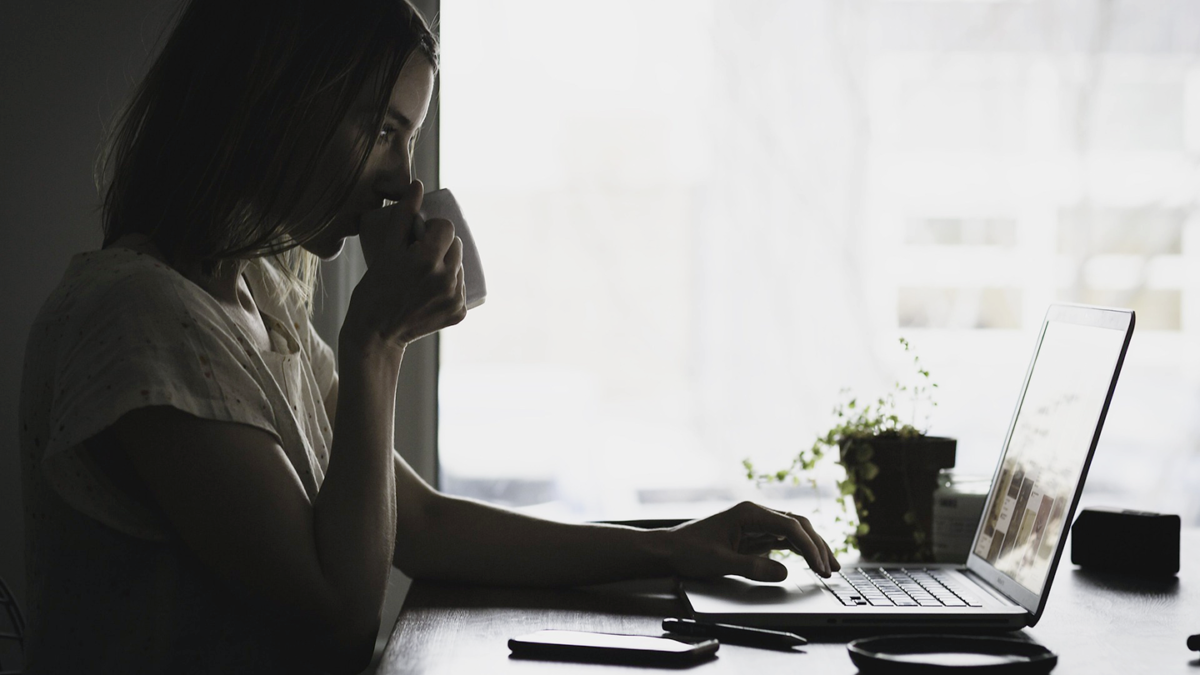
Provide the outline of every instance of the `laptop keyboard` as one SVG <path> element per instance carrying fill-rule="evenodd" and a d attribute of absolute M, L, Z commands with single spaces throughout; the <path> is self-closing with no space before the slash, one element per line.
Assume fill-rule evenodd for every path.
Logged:
<path fill-rule="evenodd" d="M 835 573 L 829 580 L 822 580 L 844 605 L 853 606 L 948 607 L 982 607 L 982 603 L 958 583 L 948 571 L 939 569 L 859 568 Z"/>

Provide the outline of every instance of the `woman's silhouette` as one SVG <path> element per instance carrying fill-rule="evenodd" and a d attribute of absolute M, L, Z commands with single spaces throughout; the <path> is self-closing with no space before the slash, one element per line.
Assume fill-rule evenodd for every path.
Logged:
<path fill-rule="evenodd" d="M 75 258 L 32 327 L 22 384 L 21 445 L 29 550 L 30 633 L 27 672 L 357 672 L 370 659 L 391 565 L 414 577 L 501 584 L 579 584 L 649 575 L 783 577 L 784 567 L 761 556 L 772 548 L 794 548 L 823 574 L 839 565 L 806 519 L 749 504 L 668 530 L 554 523 L 438 493 L 419 478 L 392 448 L 396 381 L 407 343 L 464 320 L 461 244 L 450 221 L 432 220 L 419 240 L 407 230 L 423 194 L 410 172 L 413 143 L 429 109 L 439 47 L 422 17 L 404 0 L 194 0 L 187 7 L 121 118 L 105 157 L 104 246 Z M 339 339 L 339 363 L 307 321 L 317 260 L 338 255 L 345 238 L 362 234 L 374 261 L 354 291 Z M 391 222 L 360 233 L 360 217 L 389 199 L 402 203 Z"/>

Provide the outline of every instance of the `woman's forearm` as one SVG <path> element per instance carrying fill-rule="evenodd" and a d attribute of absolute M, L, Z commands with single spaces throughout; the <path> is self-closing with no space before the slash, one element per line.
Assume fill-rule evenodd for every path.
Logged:
<path fill-rule="evenodd" d="M 421 531 L 398 533 L 411 540 L 398 542 L 404 554 L 397 561 L 403 571 L 416 578 L 503 585 L 544 586 L 571 586 L 673 574 L 668 561 L 670 532 L 610 525 L 558 523 L 528 516 L 475 501 L 437 494 L 430 499 Z"/>
<path fill-rule="evenodd" d="M 346 629 L 350 635 L 375 634 L 390 569 L 396 522 L 394 495 L 395 483 L 392 461 L 392 440 L 396 384 L 403 349 L 392 345 L 366 345 L 342 340 L 341 361 L 337 414 L 328 468 L 314 507 L 314 535 L 322 571 L 329 583 L 345 601 L 345 610 L 351 624 Z"/>
<path fill-rule="evenodd" d="M 646 530 L 622 526 L 560 523 L 534 518 L 472 500 L 441 495 L 426 487 L 400 458 L 396 459 L 400 513 L 395 563 L 413 578 L 500 585 L 573 586 L 644 577 L 674 575 L 696 578 L 709 578 L 733 574 L 759 581 L 780 581 L 787 577 L 787 568 L 764 554 L 781 548 L 801 554 L 815 573 L 827 577 L 840 567 L 827 543 L 816 532 L 807 518 L 744 502 L 706 518 L 686 522 L 670 528 Z"/>

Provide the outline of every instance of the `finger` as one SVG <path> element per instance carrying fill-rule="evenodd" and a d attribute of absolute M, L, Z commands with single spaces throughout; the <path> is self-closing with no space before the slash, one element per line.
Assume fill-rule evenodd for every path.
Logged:
<path fill-rule="evenodd" d="M 465 297 L 465 286 L 462 266 L 459 267 L 456 274 L 456 285 L 453 298 L 453 310 L 450 315 L 447 326 L 456 325 L 465 319 L 467 312 Z"/>
<path fill-rule="evenodd" d="M 797 519 L 806 530 L 814 541 L 823 550 L 823 557 L 831 571 L 836 571 L 842 568 L 836 559 L 831 548 L 828 544 L 826 540 L 817 533 L 810 520 L 804 517 L 789 513 L 787 515 Z"/>
<path fill-rule="evenodd" d="M 413 244 L 422 248 L 429 253 L 435 256 L 434 260 L 440 260 L 444 258 L 456 239 L 453 224 L 447 219 L 435 218 L 425 222 L 425 235 Z"/>
<path fill-rule="evenodd" d="M 418 213 L 423 203 L 423 197 L 424 191 L 423 184 L 420 180 L 414 179 L 410 185 L 410 196 L 409 194 L 411 213 Z"/>
<path fill-rule="evenodd" d="M 825 564 L 827 570 L 834 571 L 840 570 L 841 566 L 836 560 L 831 549 L 826 541 L 816 531 L 808 518 L 794 514 L 790 512 L 779 512 L 783 515 L 796 520 L 801 526 L 817 546 L 821 553 L 821 557 Z M 792 549 L 799 554 L 803 554 L 803 552 L 798 550 Z"/>
<path fill-rule="evenodd" d="M 414 181 L 395 193 L 384 192 L 384 208 L 359 215 L 359 234 L 365 260 L 370 264 L 381 250 L 400 248 L 409 238 L 414 219 L 413 215 L 419 209 L 423 199 L 423 185 L 418 181 Z"/>
<path fill-rule="evenodd" d="M 825 552 L 825 559 L 829 561 L 829 568 L 831 572 L 839 571 L 842 567 L 835 557 L 832 549 L 824 539 L 818 536 L 815 540 L 818 546 L 822 548 Z M 793 551 L 799 554 L 802 553 L 799 551 Z"/>
<path fill-rule="evenodd" d="M 813 569 L 824 576 L 829 576 L 830 572 L 824 565 L 820 551 L 815 543 L 796 519 L 748 502 L 745 506 L 736 507 L 743 509 L 745 525 L 758 531 L 785 536 L 797 552 L 803 555 Z"/>
<path fill-rule="evenodd" d="M 837 560 L 832 549 L 829 545 L 823 538 L 819 538 L 819 541 L 827 552 L 831 571 L 838 571 L 841 569 L 841 565 Z"/>
<path fill-rule="evenodd" d="M 418 213 L 423 202 L 423 185 L 419 180 L 415 180 L 406 187 L 399 200 L 394 203 L 398 206 L 389 210 L 389 231 L 396 246 L 402 247 L 414 241 L 421 239 L 424 235 L 424 221 Z"/>
<path fill-rule="evenodd" d="M 788 513 L 787 515 L 797 521 L 809 536 L 816 546 L 819 551 L 822 561 L 824 569 L 828 572 L 832 571 L 830 551 L 824 541 L 815 530 L 808 518 Z"/>
<path fill-rule="evenodd" d="M 401 209 L 409 214 L 416 214 L 420 209 L 423 202 L 423 182 L 414 179 L 410 184 L 406 186 L 394 203 L 403 204 L 405 208 Z"/>
<path fill-rule="evenodd" d="M 460 237 L 455 236 L 452 241 L 450 246 L 443 258 L 443 264 L 448 269 L 453 269 L 457 270 L 462 268 L 463 250 L 463 244 Z"/>
<path fill-rule="evenodd" d="M 792 546 L 792 550 L 806 559 L 812 569 L 823 576 L 829 576 L 830 572 L 827 559 L 824 555 L 824 549 L 817 543 L 819 539 L 810 528 L 806 529 L 807 519 L 797 517 L 789 513 L 785 514 L 777 514 L 794 534 L 789 534 L 788 539 Z"/>
<path fill-rule="evenodd" d="M 449 322 L 447 325 L 453 325 L 459 323 L 465 316 L 465 295 L 463 273 L 461 265 L 456 268 L 446 268 L 440 276 L 446 280 L 444 295 L 443 309 Z"/>
<path fill-rule="evenodd" d="M 398 227 L 406 227 L 411 223 L 413 214 L 418 213 L 423 202 L 423 184 L 418 180 L 414 180 L 397 195 L 395 200 L 385 199 L 385 208 L 394 205 L 398 206 L 389 210 L 391 225 Z"/>

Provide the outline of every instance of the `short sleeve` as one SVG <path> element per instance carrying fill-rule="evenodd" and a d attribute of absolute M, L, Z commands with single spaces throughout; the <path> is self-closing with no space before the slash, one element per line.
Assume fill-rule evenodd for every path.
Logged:
<path fill-rule="evenodd" d="M 71 315 L 53 323 L 63 331 L 57 342 L 53 392 L 43 466 L 49 483 L 75 508 L 117 529 L 139 537 L 160 538 L 153 514 L 141 513 L 135 504 L 121 498 L 82 451 L 82 443 L 115 423 L 123 414 L 147 406 L 169 406 L 204 419 L 242 423 L 263 429 L 278 438 L 268 397 L 255 379 L 252 347 L 215 303 L 196 300 L 202 292 L 180 276 L 133 274 L 112 284 L 75 306 Z"/>

